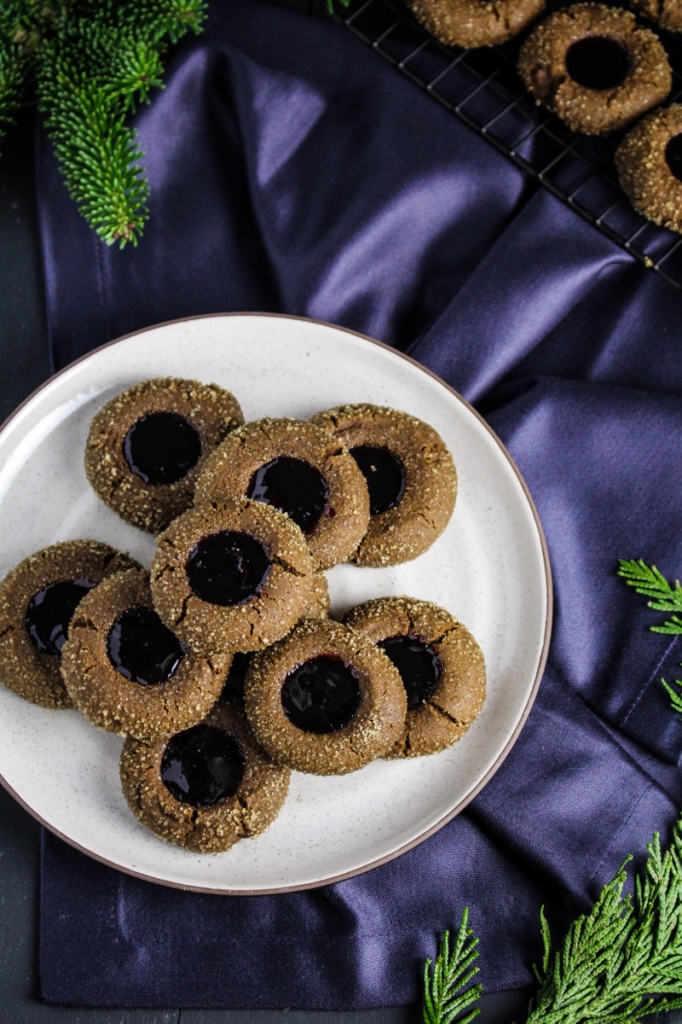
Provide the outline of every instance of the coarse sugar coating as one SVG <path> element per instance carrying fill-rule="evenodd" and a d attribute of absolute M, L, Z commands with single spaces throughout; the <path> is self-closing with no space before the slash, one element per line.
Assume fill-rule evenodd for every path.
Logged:
<path fill-rule="evenodd" d="M 682 31 L 682 0 L 629 0 L 630 6 L 666 30 L 674 32 Z"/>
<path fill-rule="evenodd" d="M 350 558 L 364 536 L 369 522 L 369 498 L 365 479 L 356 462 L 342 445 L 326 431 L 311 423 L 289 418 L 265 418 L 245 424 L 231 434 L 210 456 L 197 482 L 194 507 L 205 501 L 220 500 L 231 497 L 257 497 L 290 514 L 304 531 L 316 570 L 323 570 Z"/>
<path fill-rule="evenodd" d="M 99 497 L 129 524 L 155 534 L 166 528 L 173 519 L 192 506 L 196 478 L 210 453 L 231 431 L 244 422 L 239 403 L 231 393 L 215 384 L 204 384 L 194 380 L 167 377 L 146 380 L 131 386 L 110 400 L 93 418 L 86 443 L 85 469 L 88 480 Z"/>
<path fill-rule="evenodd" d="M 327 430 L 350 451 L 362 467 L 369 484 L 371 517 L 367 531 L 352 561 L 360 566 L 383 566 L 397 564 L 414 559 L 428 549 L 447 526 L 454 508 L 457 491 L 457 475 L 452 456 L 438 433 L 429 425 L 417 418 L 395 409 L 367 404 L 352 404 L 327 410 L 312 417 L 312 421 Z"/>
<path fill-rule="evenodd" d="M 143 570 L 130 570 L 110 577 L 90 592 L 81 603 L 72 622 L 62 656 L 62 674 L 68 691 L 76 707 L 98 728 L 143 739 L 155 739 L 186 729 L 204 719 L 220 696 L 232 659 L 230 655 L 204 655 L 188 650 L 163 626 L 153 609 L 148 573 Z"/>
<path fill-rule="evenodd" d="M 671 90 L 672 74 L 665 49 L 655 33 L 639 25 L 631 12 L 594 3 L 582 3 L 565 8 L 550 15 L 537 25 L 521 48 L 518 64 L 519 73 L 526 87 L 536 99 L 562 118 L 572 130 L 591 134 L 603 134 L 622 128 L 664 100 Z"/>
<path fill-rule="evenodd" d="M 78 603 L 89 590 L 108 576 L 129 569 L 140 569 L 139 563 L 126 554 L 96 540 L 86 539 L 55 543 L 32 554 L 10 571 L 0 585 L 0 682 L 23 698 L 46 708 L 69 708 L 73 706 L 61 676 L 61 649 L 66 639 L 69 623 Z"/>
<path fill-rule="evenodd" d="M 386 752 L 397 742 L 404 725 L 406 698 L 399 674 L 388 658 L 363 635 L 339 623 L 328 620 L 306 620 L 298 625 L 286 638 L 253 656 L 247 673 L 244 696 L 246 712 L 256 737 L 274 760 L 296 770 L 320 775 L 343 774 L 357 770 Z M 295 723 L 283 703 L 285 692 L 307 668 L 319 665 L 339 672 L 357 685 L 357 701 L 347 705 L 352 713 L 345 715 L 343 724 L 338 727 L 315 724 L 315 731 Z M 304 715 L 316 699 L 313 689 L 306 692 L 304 684 L 299 703 Z"/>
<path fill-rule="evenodd" d="M 654 112 L 636 124 L 625 137 L 616 151 L 615 160 L 621 185 L 635 208 L 647 218 L 660 225 L 682 233 L 682 181 L 673 173 L 672 166 L 682 175 L 682 105 L 675 104 Z"/>
<path fill-rule="evenodd" d="M 408 0 L 408 5 L 419 21 L 444 44 L 470 48 L 500 45 L 521 32 L 531 21 L 542 13 L 545 7 L 545 0 Z"/>
<path fill-rule="evenodd" d="M 145 741 L 128 738 L 123 747 L 120 763 L 120 773 L 123 792 L 130 808 L 139 821 L 161 839 L 199 853 L 219 853 L 227 850 L 241 839 L 255 837 L 263 832 L 278 815 L 288 793 L 290 770 L 274 763 L 258 745 L 243 713 L 235 703 L 221 700 L 197 729 L 207 728 L 225 733 L 236 746 L 242 761 L 243 773 L 235 792 L 212 804 L 198 806 L 190 800 L 177 799 L 162 779 L 162 767 L 170 740 Z"/>
<path fill-rule="evenodd" d="M 399 669 L 408 693 L 408 706 L 402 734 L 388 753 L 386 757 L 412 757 L 435 753 L 453 744 L 466 732 L 483 707 L 486 689 L 486 674 L 484 658 L 480 647 L 468 629 L 446 610 L 434 603 L 407 597 L 386 597 L 367 602 L 352 609 L 345 618 L 346 624 L 363 633 L 376 644 L 382 645 Z M 425 685 L 423 676 L 410 676 L 415 663 L 410 660 L 410 653 L 426 661 L 435 670 L 427 688 L 420 693 L 416 687 Z M 407 639 L 412 649 L 403 660 L 401 648 Z M 416 699 L 410 701 L 411 692 Z M 420 663 L 419 672 L 424 672 Z"/>
<path fill-rule="evenodd" d="M 152 563 L 151 587 L 155 608 L 163 621 L 193 650 L 215 653 L 249 652 L 267 646 L 286 634 L 300 618 L 311 599 L 312 560 L 302 532 L 288 516 L 261 502 L 231 499 L 223 502 L 204 504 L 178 517 L 158 539 L 158 547 Z M 222 545 L 223 541 L 239 545 L 229 557 L 237 572 L 255 580 L 254 584 L 244 590 L 244 599 L 222 603 L 206 598 L 204 590 L 190 583 L 195 566 L 208 576 L 209 588 L 217 577 L 219 583 L 233 583 L 212 566 L 222 555 L 213 556 L 213 545 Z M 262 562 L 262 573 L 248 563 L 251 554 Z"/>

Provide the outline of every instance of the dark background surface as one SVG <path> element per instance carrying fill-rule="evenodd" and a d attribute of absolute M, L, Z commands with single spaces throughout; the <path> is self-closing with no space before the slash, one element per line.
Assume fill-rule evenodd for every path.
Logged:
<path fill-rule="evenodd" d="M 150 1010 L 85 1010 L 47 1006 L 40 1001 L 37 971 L 38 905 L 40 825 L 0 787 L 0 1024 L 39 1024 L 44 1021 L 77 1024 L 279 1024 L 412 1024 L 422 1019 L 420 1007 L 393 1007 L 388 1009 L 348 1012 L 241 1010 L 192 1010 L 173 1008 Z M 5 141 L 0 166 L 0 421 L 7 416 L 50 375 L 36 208 L 33 160 L 33 116 L 27 112 Z M 481 1024 L 495 1024 L 522 1018 L 529 994 L 524 992 L 483 996 Z M 309 14 L 325 13 L 316 0 L 269 0 Z"/>

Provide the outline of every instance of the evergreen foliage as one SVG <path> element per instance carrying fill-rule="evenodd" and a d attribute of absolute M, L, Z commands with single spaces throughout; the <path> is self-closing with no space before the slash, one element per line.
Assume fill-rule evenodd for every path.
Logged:
<path fill-rule="evenodd" d="M 163 60 L 169 43 L 177 42 L 187 31 L 199 32 L 206 14 L 206 0 L 0 0 L 0 141 L 15 118 L 19 106 L 35 95 L 69 190 L 87 221 L 107 243 L 135 244 L 148 217 L 147 201 L 150 190 L 140 163 L 142 156 L 134 130 L 125 124 L 126 117 L 142 103 L 148 102 L 151 89 L 162 87 Z"/>
<path fill-rule="evenodd" d="M 533 968 L 539 988 L 530 1004 L 526 1024 L 633 1024 L 649 1014 L 682 1008 L 682 818 L 675 827 L 670 848 L 662 854 L 658 832 L 648 845 L 648 858 L 641 875 L 635 879 L 634 896 L 622 893 L 628 876 L 624 864 L 611 882 L 605 886 L 591 911 L 574 920 L 560 949 L 553 951 L 549 927 L 542 908 L 541 927 L 544 950 L 542 966 Z M 482 986 L 466 988 L 476 971 L 470 967 L 477 954 L 477 941 L 468 927 L 468 914 L 465 909 L 455 945 L 450 953 L 446 934 L 432 972 L 430 960 L 426 962 L 424 980 L 424 1024 L 451 1024 L 455 1015 L 478 999 Z M 475 1008 L 460 1023 L 470 1022 L 477 1013 Z"/>

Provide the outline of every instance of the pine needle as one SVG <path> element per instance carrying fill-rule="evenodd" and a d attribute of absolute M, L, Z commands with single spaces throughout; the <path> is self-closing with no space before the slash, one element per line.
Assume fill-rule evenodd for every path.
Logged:
<path fill-rule="evenodd" d="M 454 1018 L 478 999 L 482 991 L 482 985 L 469 985 L 480 969 L 473 964 L 478 957 L 478 940 L 468 924 L 469 911 L 466 907 L 451 950 L 449 931 L 443 934 L 435 964 L 428 958 L 424 966 L 424 989 L 423 1016 L 424 1024 L 451 1024 Z M 469 1024 L 481 1011 L 477 1007 L 459 1020 L 457 1024 Z"/>
<path fill-rule="evenodd" d="M 655 566 L 648 566 L 642 559 L 637 560 L 620 560 L 618 574 L 638 593 L 651 599 L 647 602 L 649 608 L 660 611 L 682 612 L 682 587 L 678 579 L 672 587 Z M 663 625 L 649 627 L 654 632 L 676 634 L 682 633 L 682 618 L 675 613 Z"/>

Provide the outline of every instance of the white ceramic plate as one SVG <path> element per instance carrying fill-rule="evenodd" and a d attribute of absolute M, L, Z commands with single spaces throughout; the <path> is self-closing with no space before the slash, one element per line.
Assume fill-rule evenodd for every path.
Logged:
<path fill-rule="evenodd" d="M 124 801 L 117 776 L 121 738 L 92 729 L 77 711 L 48 711 L 29 704 L 0 685 L 0 775 L 7 788 L 47 827 L 88 854 L 120 869 L 165 884 L 223 893 L 270 892 L 309 887 L 356 874 L 398 855 L 430 835 L 461 809 L 493 774 L 512 745 L 530 709 L 545 660 L 550 628 L 551 582 L 543 537 L 532 502 L 508 454 L 479 416 L 443 382 L 393 350 L 354 333 L 323 323 L 285 317 L 242 314 L 191 319 L 152 328 L 99 349 L 54 377 L 17 411 L 0 433 L 0 577 L 30 553 L 59 540 L 93 537 L 123 549 L 148 565 L 154 549 L 153 539 L 121 521 L 95 497 L 83 473 L 83 450 L 91 417 L 108 399 L 132 383 L 149 377 L 174 375 L 218 383 L 236 393 L 248 421 L 265 415 L 305 418 L 322 409 L 350 401 L 395 406 L 427 421 L 439 432 L 454 455 L 460 480 L 455 514 L 445 532 L 427 553 L 410 563 L 380 570 L 338 565 L 328 573 L 333 615 L 374 596 L 405 594 L 438 602 L 470 628 L 483 648 L 488 672 L 488 693 L 482 713 L 457 745 L 435 756 L 401 761 L 378 761 L 347 777 L 315 777 L 293 772 L 289 796 L 276 822 L 259 839 L 243 841 L 222 855 L 197 855 L 162 842 L 139 825 Z"/>

